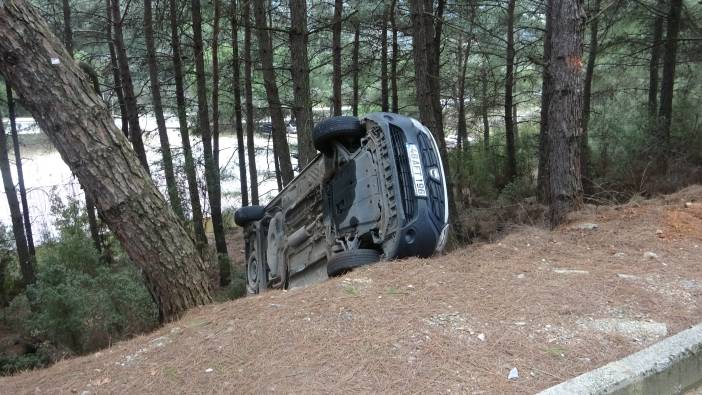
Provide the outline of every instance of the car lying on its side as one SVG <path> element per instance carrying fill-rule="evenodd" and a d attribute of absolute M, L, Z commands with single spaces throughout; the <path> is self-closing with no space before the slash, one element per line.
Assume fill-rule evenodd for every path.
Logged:
<path fill-rule="evenodd" d="M 448 222 L 447 190 L 444 173 L 437 145 L 429 130 L 415 119 L 391 113 L 372 113 L 360 119 L 353 117 L 333 117 L 320 122 L 313 130 L 314 145 L 320 153 L 267 205 L 241 207 L 235 214 L 235 223 L 244 227 L 248 293 L 257 293 L 267 288 L 283 288 L 307 285 L 383 259 L 392 259 L 410 256 L 427 257 L 443 249 L 447 238 Z"/>

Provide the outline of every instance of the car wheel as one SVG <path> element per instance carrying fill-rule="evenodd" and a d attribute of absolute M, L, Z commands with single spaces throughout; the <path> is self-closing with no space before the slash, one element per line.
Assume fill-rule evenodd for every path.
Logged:
<path fill-rule="evenodd" d="M 264 217 L 265 213 L 265 208 L 262 206 L 252 205 L 254 206 L 247 206 L 239 208 L 235 213 L 234 218 L 235 223 L 239 226 L 244 226 L 251 222 L 259 220 Z"/>
<path fill-rule="evenodd" d="M 355 141 L 364 136 L 366 132 L 357 117 L 347 116 L 339 116 L 326 119 L 318 123 L 313 130 L 313 142 L 316 149 L 321 152 L 326 153 L 330 153 L 334 141 Z"/>
<path fill-rule="evenodd" d="M 343 251 L 332 256 L 327 263 L 327 273 L 329 277 L 339 276 L 357 267 L 370 264 L 379 261 L 380 255 L 378 251 L 371 249 L 356 249 L 358 250 Z"/>
<path fill-rule="evenodd" d="M 265 266 L 266 265 L 258 261 L 256 249 L 253 249 L 247 262 L 247 285 L 246 283 L 247 294 L 251 295 L 261 293 L 267 288 L 267 280 L 268 274 Z"/>

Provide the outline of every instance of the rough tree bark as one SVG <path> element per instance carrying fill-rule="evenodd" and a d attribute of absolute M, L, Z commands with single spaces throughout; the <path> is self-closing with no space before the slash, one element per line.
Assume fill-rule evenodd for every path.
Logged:
<path fill-rule="evenodd" d="M 668 161 L 668 154 L 670 147 L 670 135 L 672 120 L 672 113 L 674 89 L 676 62 L 677 58 L 678 40 L 682 7 L 682 0 L 671 0 L 667 21 L 665 45 L 663 57 L 663 64 L 662 79 L 660 97 L 660 106 L 658 116 L 657 150 L 661 173 L 664 174 L 667 169 Z"/>
<path fill-rule="evenodd" d="M 139 123 L 139 118 L 137 102 L 132 80 L 126 48 L 124 42 L 122 26 L 123 22 L 122 16 L 120 10 L 120 0 L 111 0 L 113 36 L 113 41 L 115 48 L 117 61 L 120 73 L 124 98 L 129 125 L 129 138 L 136 154 L 144 168 L 149 172 L 148 163 L 142 138 L 142 132 Z"/>
<path fill-rule="evenodd" d="M 208 242 L 204 229 L 203 216 L 198 187 L 195 164 L 192 153 L 188 125 L 183 70 L 181 52 L 178 14 L 178 10 L 176 6 L 176 0 L 169 0 L 169 11 L 171 35 L 172 61 L 173 59 L 177 112 L 179 123 L 179 132 L 181 136 L 181 141 L 184 159 L 184 165 L 188 186 L 192 216 L 193 226 L 198 249 L 199 251 L 203 251 Z"/>
<path fill-rule="evenodd" d="M 506 159 L 505 174 L 507 182 L 512 181 L 517 175 L 516 151 L 515 140 L 513 112 L 514 67 L 515 56 L 514 39 L 514 28 L 516 0 L 509 0 L 507 10 L 507 35 L 506 58 L 506 72 L 504 86 L 505 91 L 504 102 L 505 134 L 506 132 Z"/>
<path fill-rule="evenodd" d="M 282 185 L 287 185 L 294 177 L 290 158 L 290 154 L 286 136 L 286 130 L 278 90 L 273 62 L 273 55 L 271 38 L 268 30 L 268 26 L 266 18 L 266 2 L 262 1 L 257 1 L 253 3 L 255 20 L 257 31 L 259 51 L 265 87 L 269 106 L 273 129 L 272 133 L 274 149 L 274 154 L 277 159 Z"/>
<path fill-rule="evenodd" d="M 293 82 L 293 90 L 294 102 L 293 111 L 296 123 L 298 140 L 299 161 L 300 169 L 313 160 L 316 154 L 312 139 L 313 117 L 309 78 L 310 70 L 308 55 L 307 5 L 305 0 L 291 0 L 290 4 L 291 24 L 290 35 L 291 74 Z"/>
<path fill-rule="evenodd" d="M 238 31 L 239 30 L 237 0 L 232 0 L 230 14 L 231 34 L 232 56 L 232 84 L 234 100 L 234 110 L 233 114 L 235 118 L 234 122 L 236 130 L 240 183 L 242 206 L 249 206 L 246 158 L 246 147 L 244 146 L 241 98 L 240 77 L 240 63 L 239 54 Z"/>
<path fill-rule="evenodd" d="M 162 154 L 163 166 L 169 200 L 171 206 L 178 217 L 184 218 L 183 210 L 180 197 L 178 191 L 176 179 L 174 172 L 172 156 L 163 110 L 160 88 L 159 74 L 156 53 L 152 16 L 152 0 L 144 0 L 144 31 L 151 92 L 153 109 L 156 120 Z"/>
<path fill-rule="evenodd" d="M 251 34 L 251 25 L 252 23 L 250 15 L 251 1 L 244 1 L 243 5 L 242 17 L 244 24 L 244 51 L 245 55 L 244 64 L 244 70 L 246 118 L 247 152 L 248 160 L 249 176 L 251 187 L 251 202 L 254 206 L 259 204 L 258 187 L 258 176 L 257 171 L 254 138 L 254 113 L 252 83 L 252 57 Z"/>
<path fill-rule="evenodd" d="M 8 154 L 7 139 L 3 125 L 0 121 L 0 173 L 2 177 L 3 185 L 11 215 L 12 229 L 15 241 L 19 264 L 22 277 L 23 287 L 26 287 L 34 282 L 36 278 L 33 261 L 29 252 L 22 215 L 14 184 L 12 177 Z M 1 64 L 7 60 L 3 58 L 3 62 L 0 62 L 0 72 L 5 67 Z M 5 77 L 9 78 L 8 73 L 2 72 Z M 2 21 L 2 14 L 0 10 L 0 21 Z M 0 33 L 4 29 L 0 26 Z M 3 51 L 0 48 L 0 57 Z M 3 118 L 0 113 L 0 120 Z"/>
<path fill-rule="evenodd" d="M 17 170 L 18 183 L 24 226 L 26 233 L 26 239 L 29 256 L 33 259 L 36 255 L 28 204 L 23 172 L 22 162 L 20 148 L 18 133 L 16 123 L 16 111 L 14 98 L 10 87 L 6 86 L 8 112 L 9 112 L 10 127 L 12 139 L 16 170 Z"/>
<path fill-rule="evenodd" d="M 333 116 L 342 116 L 342 101 L 341 97 L 342 93 L 342 81 L 341 58 L 341 38 L 342 18 L 343 0 L 335 0 L 334 13 L 332 24 L 332 40 L 333 68 L 332 83 L 333 87 L 332 98 Z"/>
<path fill-rule="evenodd" d="M 205 70 L 202 30 L 202 21 L 200 0 L 191 0 L 193 31 L 193 44 L 196 72 L 198 119 L 198 123 L 202 139 L 204 155 L 206 181 L 215 241 L 215 246 L 218 257 L 220 286 L 226 286 L 230 283 L 231 269 L 227 251 L 221 207 L 220 193 L 219 172 L 213 157 L 212 136 L 209 121 L 209 116 L 207 98 L 207 86 Z"/>
<path fill-rule="evenodd" d="M 582 126 L 583 68 L 582 60 L 585 13 L 583 7 L 583 0 L 551 0 L 551 26 L 550 55 L 548 65 L 548 70 L 551 87 L 550 92 L 551 99 L 548 108 L 549 164 L 549 179 L 550 203 L 549 218 L 552 228 L 565 222 L 567 213 L 582 206 L 583 193 L 580 166 L 580 146 Z"/>
<path fill-rule="evenodd" d="M 124 136 L 116 127 L 102 100 L 93 91 L 85 76 L 36 10 L 21 0 L 5 0 L 0 7 L 0 71 L 22 98 L 23 104 L 32 114 L 70 168 L 91 195 L 95 197 L 97 206 L 107 224 L 121 242 L 130 258 L 143 272 L 147 286 L 158 305 L 162 321 L 175 320 L 186 308 L 210 302 L 209 284 L 204 264 L 193 242 L 153 183 Z"/>
<path fill-rule="evenodd" d="M 581 170 L 584 193 L 589 194 L 592 192 L 592 182 L 589 169 L 590 153 L 588 138 L 588 130 L 591 107 L 591 100 L 592 84 L 596 62 L 598 54 L 598 32 L 600 15 L 599 15 L 601 0 L 594 0 L 593 6 L 590 14 L 595 18 L 590 21 L 590 43 L 588 51 L 588 58 L 584 83 L 582 126 L 581 151 Z"/>

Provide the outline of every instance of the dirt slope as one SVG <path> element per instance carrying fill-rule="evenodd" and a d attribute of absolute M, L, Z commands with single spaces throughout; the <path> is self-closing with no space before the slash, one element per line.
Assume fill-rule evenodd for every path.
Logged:
<path fill-rule="evenodd" d="M 662 199 L 579 213 L 571 224 L 554 232 L 530 227 L 515 229 L 499 243 L 475 245 L 432 260 L 413 259 L 375 265 L 306 289 L 269 293 L 232 302 L 204 307 L 188 313 L 183 319 L 152 334 L 121 343 L 99 353 L 60 362 L 51 368 L 0 379 L 0 393 L 256 393 L 267 392 L 326 393 L 330 392 L 447 393 L 531 393 L 628 354 L 702 320 L 702 204 L 685 202 L 702 201 L 702 187 L 696 186 Z M 520 377 L 509 381 L 508 373 L 516 366 Z"/>

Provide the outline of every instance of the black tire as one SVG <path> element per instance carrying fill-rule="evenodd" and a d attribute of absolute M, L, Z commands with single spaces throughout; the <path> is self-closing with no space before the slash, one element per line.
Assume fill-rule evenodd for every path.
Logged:
<path fill-rule="evenodd" d="M 356 249 L 358 250 L 345 251 L 338 253 L 331 257 L 327 264 L 327 273 L 329 277 L 339 276 L 357 267 L 374 263 L 380 260 L 380 255 L 378 251 L 371 249 Z"/>
<path fill-rule="evenodd" d="M 251 222 L 260 220 L 264 217 L 265 213 L 265 207 L 261 206 L 254 205 L 252 206 L 247 206 L 239 208 L 235 213 L 234 218 L 235 223 L 239 226 L 244 226 Z"/>
<path fill-rule="evenodd" d="M 366 131 L 357 118 L 352 116 L 338 116 L 323 120 L 316 125 L 313 130 L 313 142 L 316 149 L 321 152 L 326 153 L 330 152 L 332 145 L 335 140 L 357 140 L 365 135 Z"/>
<path fill-rule="evenodd" d="M 246 268 L 247 272 L 246 286 L 247 294 L 252 295 L 262 293 L 267 289 L 268 283 L 268 274 L 267 265 L 264 264 L 258 261 L 257 252 L 254 248 L 251 253 L 247 262 Z"/>

